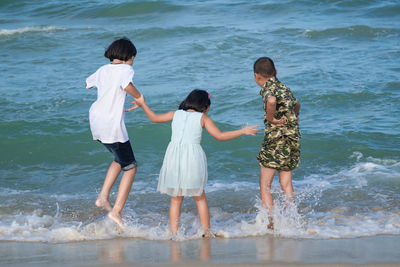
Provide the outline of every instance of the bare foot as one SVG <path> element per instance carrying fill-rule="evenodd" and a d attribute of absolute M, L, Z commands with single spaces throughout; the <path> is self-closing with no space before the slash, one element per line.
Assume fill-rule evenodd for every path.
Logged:
<path fill-rule="evenodd" d="M 209 229 L 206 229 L 202 236 L 204 238 L 208 238 L 208 239 L 212 237 L 212 235 Z"/>
<path fill-rule="evenodd" d="M 269 217 L 269 223 L 267 227 L 268 229 L 273 230 L 274 230 L 274 225 L 273 218 L 271 217 Z"/>
<path fill-rule="evenodd" d="M 104 209 L 108 211 L 111 211 L 112 209 L 112 207 L 108 199 L 106 199 L 98 198 L 95 203 L 97 207 L 103 208 Z"/>
<path fill-rule="evenodd" d="M 122 219 L 120 215 L 121 214 L 117 214 L 111 211 L 111 212 L 108 213 L 108 218 L 110 219 L 117 224 L 120 228 L 124 229 L 124 227 Z"/>

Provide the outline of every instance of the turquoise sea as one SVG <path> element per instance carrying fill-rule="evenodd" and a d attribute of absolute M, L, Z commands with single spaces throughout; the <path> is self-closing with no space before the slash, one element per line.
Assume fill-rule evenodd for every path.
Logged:
<path fill-rule="evenodd" d="M 0 0 L 0 241 L 47 242 L 56 243 L 124 237 L 151 240 L 169 240 L 168 215 L 169 197 L 156 192 L 158 174 L 170 136 L 170 124 L 152 124 L 139 109 L 126 114 L 126 123 L 139 167 L 123 216 L 128 229 L 121 233 L 94 204 L 112 157 L 108 151 L 92 139 L 89 128 L 88 111 L 97 91 L 85 89 L 85 78 L 108 61 L 103 56 L 104 50 L 114 39 L 125 36 L 134 42 L 138 50 L 133 67 L 135 71 L 134 84 L 145 96 L 150 107 L 159 113 L 175 109 L 191 90 L 197 88 L 208 90 L 212 98 L 210 115 L 222 130 L 238 129 L 245 123 L 263 125 L 263 112 L 259 88 L 253 80 L 252 64 L 260 55 L 274 58 L 280 80 L 290 87 L 302 105 L 301 116 L 302 145 L 301 164 L 294 172 L 297 209 L 283 209 L 278 176 L 273 182 L 273 192 L 276 198 L 275 233 L 267 229 L 267 214 L 260 204 L 258 188 L 259 169 L 256 158 L 263 136 L 247 137 L 220 143 L 204 131 L 202 145 L 208 157 L 209 181 L 206 190 L 211 213 L 212 229 L 230 239 L 269 235 L 297 239 L 338 239 L 400 234 L 400 2 L 393 0 L 321 0 L 245 1 L 241 0 L 203 1 L 161 0 L 148 1 L 62 0 Z M 200 226 L 193 199 L 184 200 L 180 240 L 198 239 Z M 110 198 L 115 201 L 117 185 Z"/>

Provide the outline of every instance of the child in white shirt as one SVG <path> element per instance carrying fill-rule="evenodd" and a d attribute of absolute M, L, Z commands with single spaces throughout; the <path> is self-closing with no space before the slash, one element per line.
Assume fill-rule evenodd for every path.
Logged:
<path fill-rule="evenodd" d="M 108 217 L 121 227 L 123 226 L 121 215 L 122 210 L 125 204 L 131 188 L 137 169 L 137 165 L 129 139 L 124 120 L 125 116 L 124 105 L 127 92 L 135 98 L 139 98 L 142 94 L 134 87 L 132 80 L 134 75 L 134 71 L 132 67 L 133 61 L 137 51 L 133 43 L 128 38 L 123 38 L 115 41 L 109 46 L 105 52 L 104 56 L 110 60 L 110 64 L 104 65 L 86 79 L 86 88 L 97 87 L 97 99 L 92 105 L 89 112 L 90 128 L 94 139 L 100 142 L 114 155 L 114 159 L 109 168 L 101 191 L 96 201 L 96 206 L 109 210 Z M 113 207 L 109 200 L 109 194 L 113 185 L 120 174 L 121 170 L 124 171 L 120 184 L 117 197 Z"/>

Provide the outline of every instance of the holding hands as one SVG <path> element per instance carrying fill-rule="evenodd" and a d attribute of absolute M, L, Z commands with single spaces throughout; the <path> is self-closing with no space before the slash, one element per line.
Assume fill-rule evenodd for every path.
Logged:
<path fill-rule="evenodd" d="M 140 108 L 144 103 L 145 105 L 145 101 L 144 96 L 142 93 L 139 98 L 134 98 L 134 101 L 130 101 L 130 104 L 133 104 L 133 106 L 125 110 L 127 112 L 131 111 L 132 110 Z"/>
<path fill-rule="evenodd" d="M 257 129 L 258 125 L 249 126 L 248 123 L 241 129 L 232 132 L 232 137 L 230 132 L 223 133 L 219 130 L 208 116 L 206 116 L 207 118 L 206 120 L 213 123 L 206 123 L 205 125 L 208 131 L 216 138 L 220 140 L 217 136 L 227 134 L 227 137 L 220 137 L 224 140 L 228 140 L 239 137 L 241 135 L 249 135 L 256 136 L 260 129 Z M 151 121 L 156 122 L 161 122 L 167 121 L 172 119 L 174 112 L 171 112 L 164 114 L 157 115 L 146 105 L 144 97 L 142 93 L 139 98 L 134 98 L 134 101 L 129 101 L 133 106 L 125 110 L 127 112 L 142 107 L 146 114 L 150 119 Z M 160 119 L 162 121 L 157 121 Z"/>

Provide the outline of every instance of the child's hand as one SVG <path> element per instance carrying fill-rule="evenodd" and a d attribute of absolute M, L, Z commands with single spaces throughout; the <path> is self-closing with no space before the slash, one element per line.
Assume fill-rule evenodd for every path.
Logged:
<path fill-rule="evenodd" d="M 140 108 L 145 102 L 143 94 L 140 94 L 142 95 L 138 98 L 134 98 L 134 101 L 130 101 L 131 105 L 132 103 L 133 105 L 132 107 L 125 110 L 127 112 L 131 111 L 132 110 Z"/>
<path fill-rule="evenodd" d="M 125 112 L 128 112 L 133 110 L 136 109 L 140 108 L 139 104 L 138 106 L 137 103 L 134 101 L 130 101 L 130 104 L 133 104 L 133 106 L 125 110 Z"/>
<path fill-rule="evenodd" d="M 279 120 L 274 118 L 272 122 L 273 125 L 278 126 L 282 126 L 287 122 L 286 118 L 283 118 L 279 119 Z"/>
<path fill-rule="evenodd" d="M 242 128 L 244 136 L 245 135 L 250 135 L 255 136 L 260 130 L 256 128 L 260 125 L 248 126 L 248 123 L 246 123 L 246 126 Z"/>
<path fill-rule="evenodd" d="M 143 94 L 141 94 L 139 98 L 134 98 L 135 101 L 138 106 L 143 106 L 141 105 L 145 104 L 145 99 Z"/>

